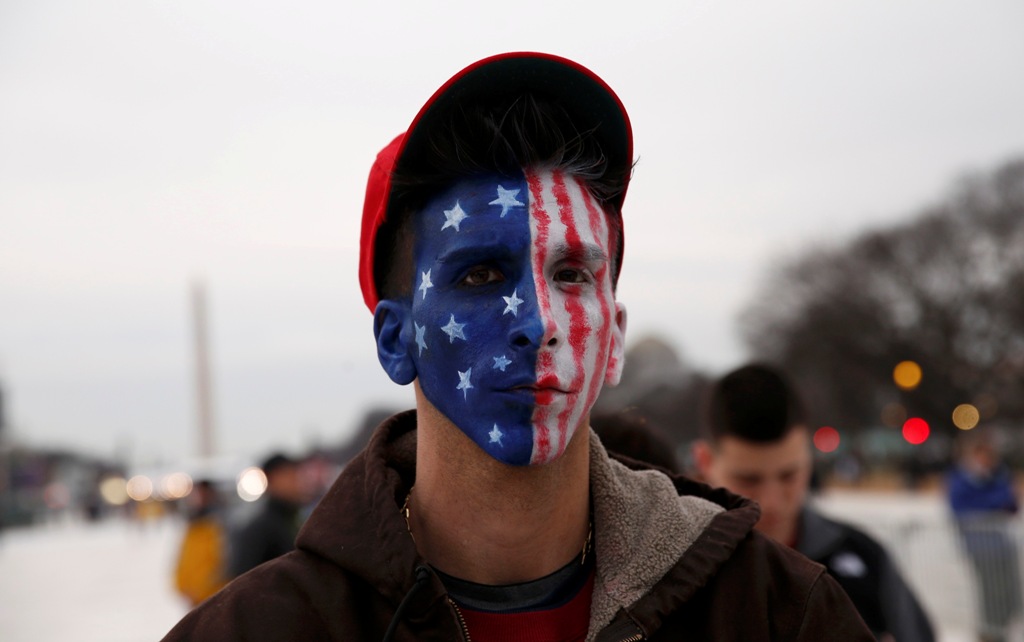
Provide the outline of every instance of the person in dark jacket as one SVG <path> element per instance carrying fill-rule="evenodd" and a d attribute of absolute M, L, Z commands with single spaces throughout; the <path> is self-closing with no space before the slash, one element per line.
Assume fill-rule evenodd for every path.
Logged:
<path fill-rule="evenodd" d="M 811 477 L 812 461 L 804 408 L 797 391 L 780 370 L 763 364 L 751 364 L 732 371 L 714 383 L 710 389 L 703 424 L 707 437 L 694 445 L 694 460 L 704 480 L 757 501 L 762 511 L 757 529 L 822 564 L 844 589 L 878 639 L 899 642 L 932 642 L 935 638 L 929 619 L 885 549 L 871 537 L 852 526 L 825 517 L 808 506 L 806 500 Z"/>
<path fill-rule="evenodd" d="M 295 540 L 302 522 L 301 509 L 305 506 L 308 495 L 302 480 L 299 462 L 281 453 L 275 453 L 266 459 L 260 467 L 266 477 L 267 485 L 264 496 L 259 499 L 260 504 L 255 512 L 238 527 L 230 531 L 229 560 L 228 568 L 230 577 L 236 577 L 263 563 L 293 550 Z"/>
<path fill-rule="evenodd" d="M 589 428 L 589 413 L 603 384 L 614 385 L 621 374 L 626 311 L 614 295 L 623 249 L 621 209 L 633 162 L 629 120 L 615 93 L 591 71 L 567 59 L 536 53 L 509 53 L 488 58 L 466 67 L 433 95 L 405 132 L 379 153 L 368 183 L 361 237 L 360 280 L 383 369 L 396 384 L 412 384 L 417 409 L 388 419 L 376 430 L 367 448 L 347 466 L 301 530 L 295 550 L 241 577 L 183 619 L 166 640 L 616 640 L 868 640 L 872 638 L 844 593 L 821 567 L 752 531 L 758 509 L 742 498 L 654 470 L 635 469 L 611 458 Z"/>

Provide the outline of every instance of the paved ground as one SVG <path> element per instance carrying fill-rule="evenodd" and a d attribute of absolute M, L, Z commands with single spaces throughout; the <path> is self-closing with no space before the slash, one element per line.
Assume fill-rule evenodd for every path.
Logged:
<path fill-rule="evenodd" d="M 7 642 L 77 641 L 82 642 L 136 642 L 159 639 L 188 610 L 170 586 L 173 556 L 181 531 L 179 523 L 171 520 L 145 524 L 116 520 L 96 524 L 66 523 L 0 532 L 0 640 Z"/>
<path fill-rule="evenodd" d="M 75 641 L 80 642 L 133 642 L 159 639 L 187 610 L 171 587 L 171 573 L 182 524 L 170 518 L 143 524 L 118 519 L 95 524 L 70 521 L 0 533 L 0 640 L 7 642 Z M 896 494 L 874 495 L 840 493 L 823 499 L 823 509 L 852 521 L 863 521 L 873 525 L 880 537 L 885 537 L 895 556 L 913 572 L 911 580 L 940 628 L 942 642 L 968 642 L 973 608 L 972 586 L 949 539 L 930 525 L 941 523 L 943 507 L 938 498 Z M 907 531 L 906 524 L 917 525 Z"/>

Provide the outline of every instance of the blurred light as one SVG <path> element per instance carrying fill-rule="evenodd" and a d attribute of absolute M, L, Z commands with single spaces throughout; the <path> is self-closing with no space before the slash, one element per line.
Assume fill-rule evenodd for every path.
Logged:
<path fill-rule="evenodd" d="M 907 360 L 897 364 L 893 371 L 893 379 L 897 386 L 904 390 L 913 390 L 920 384 L 922 377 L 922 371 L 920 367 L 916 362 Z"/>
<path fill-rule="evenodd" d="M 970 404 L 960 404 L 953 410 L 952 417 L 953 422 L 956 427 L 961 430 L 970 430 L 977 426 L 980 420 L 980 414 L 977 408 Z"/>
<path fill-rule="evenodd" d="M 895 402 L 890 402 L 883 407 L 881 413 L 881 420 L 884 425 L 894 428 L 900 428 L 907 418 L 907 414 L 906 410 L 902 404 Z"/>
<path fill-rule="evenodd" d="M 65 508 L 69 505 L 71 498 L 70 492 L 68 488 L 65 484 L 58 482 L 54 482 L 49 484 L 45 487 L 43 495 L 44 501 L 48 508 L 52 510 Z"/>
<path fill-rule="evenodd" d="M 917 417 L 913 417 L 906 420 L 903 426 L 902 433 L 905 440 L 914 445 L 918 445 L 923 443 L 929 438 L 930 432 L 930 428 L 928 424 L 924 419 Z"/>
<path fill-rule="evenodd" d="M 972 403 L 979 410 L 980 419 L 990 419 L 994 417 L 998 410 L 998 402 L 995 396 L 990 393 L 984 392 L 977 395 Z"/>
<path fill-rule="evenodd" d="M 175 472 L 164 477 L 161 482 L 161 494 L 168 499 L 180 499 L 190 494 L 193 487 L 193 482 L 190 476 L 183 472 Z"/>
<path fill-rule="evenodd" d="M 835 451 L 838 447 L 840 443 L 840 434 L 835 428 L 827 426 L 822 426 L 814 433 L 813 440 L 815 446 L 820 452 L 829 453 Z"/>
<path fill-rule="evenodd" d="M 129 498 L 127 491 L 127 481 L 122 477 L 108 477 L 101 482 L 99 486 L 99 491 L 102 498 L 108 503 L 115 506 L 120 506 L 126 504 Z"/>
<path fill-rule="evenodd" d="M 242 500 L 249 502 L 255 501 L 261 497 L 266 490 L 267 486 L 267 478 L 263 471 L 257 467 L 251 467 L 242 471 L 238 477 L 236 487 L 237 493 Z"/>
<path fill-rule="evenodd" d="M 149 478 L 143 475 L 137 475 L 128 480 L 126 487 L 127 495 L 133 500 L 141 502 L 151 498 L 153 494 L 153 483 Z"/>

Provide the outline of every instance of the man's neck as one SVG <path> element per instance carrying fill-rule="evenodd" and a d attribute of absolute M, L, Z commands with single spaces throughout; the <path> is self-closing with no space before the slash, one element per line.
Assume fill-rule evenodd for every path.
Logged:
<path fill-rule="evenodd" d="M 589 438 L 587 429 L 578 429 L 562 457 L 542 466 L 509 466 L 491 458 L 418 394 L 418 419 L 416 484 L 409 501 L 410 528 L 419 552 L 435 567 L 452 576 L 482 584 L 508 584 L 534 580 L 554 572 L 581 553 L 589 528 Z"/>

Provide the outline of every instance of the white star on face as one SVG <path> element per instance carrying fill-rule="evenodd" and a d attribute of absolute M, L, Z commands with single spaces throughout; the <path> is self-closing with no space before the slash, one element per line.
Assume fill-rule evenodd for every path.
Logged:
<path fill-rule="evenodd" d="M 511 361 L 507 359 L 505 355 L 502 355 L 498 357 L 493 357 L 494 362 L 493 369 L 498 369 L 504 372 L 506 367 L 512 363 Z"/>
<path fill-rule="evenodd" d="M 501 185 L 497 185 L 497 198 L 487 204 L 492 205 L 500 205 L 502 209 L 500 217 L 505 217 L 508 212 L 510 207 L 517 206 L 525 206 L 525 204 L 517 200 L 516 197 L 521 189 L 508 190 L 504 189 Z"/>
<path fill-rule="evenodd" d="M 456 338 L 466 340 L 463 330 L 465 323 L 456 323 L 453 313 L 447 325 L 441 327 L 441 330 L 447 334 L 450 339 L 450 343 L 453 343 Z"/>
<path fill-rule="evenodd" d="M 474 388 L 470 381 L 470 377 L 472 372 L 472 368 L 470 368 L 465 372 L 458 371 L 460 381 L 457 386 L 457 390 L 462 390 L 464 393 L 464 399 L 466 398 L 466 394 L 469 389 Z"/>
<path fill-rule="evenodd" d="M 422 293 L 422 298 L 425 299 L 426 293 L 429 288 L 433 287 L 431 280 L 431 270 L 421 273 L 421 283 L 418 288 Z"/>
<path fill-rule="evenodd" d="M 458 200 L 451 210 L 444 210 L 446 220 L 441 229 L 443 230 L 449 227 L 455 227 L 456 232 L 460 231 L 460 223 L 469 216 L 462 210 Z"/>
<path fill-rule="evenodd" d="M 502 431 L 498 427 L 495 423 L 492 430 L 488 433 L 490 438 L 490 443 L 497 443 L 502 446 L 504 445 L 501 440 L 503 435 Z"/>
<path fill-rule="evenodd" d="M 421 357 L 423 349 L 427 349 L 424 336 L 426 327 L 418 324 L 414 322 L 415 334 L 415 340 L 417 345 L 419 349 L 419 354 Z"/>
<path fill-rule="evenodd" d="M 517 310 L 519 305 L 525 301 L 517 297 L 517 288 L 513 293 L 511 297 L 502 297 L 507 305 L 503 313 L 503 315 L 511 312 L 515 318 L 517 316 Z"/>

